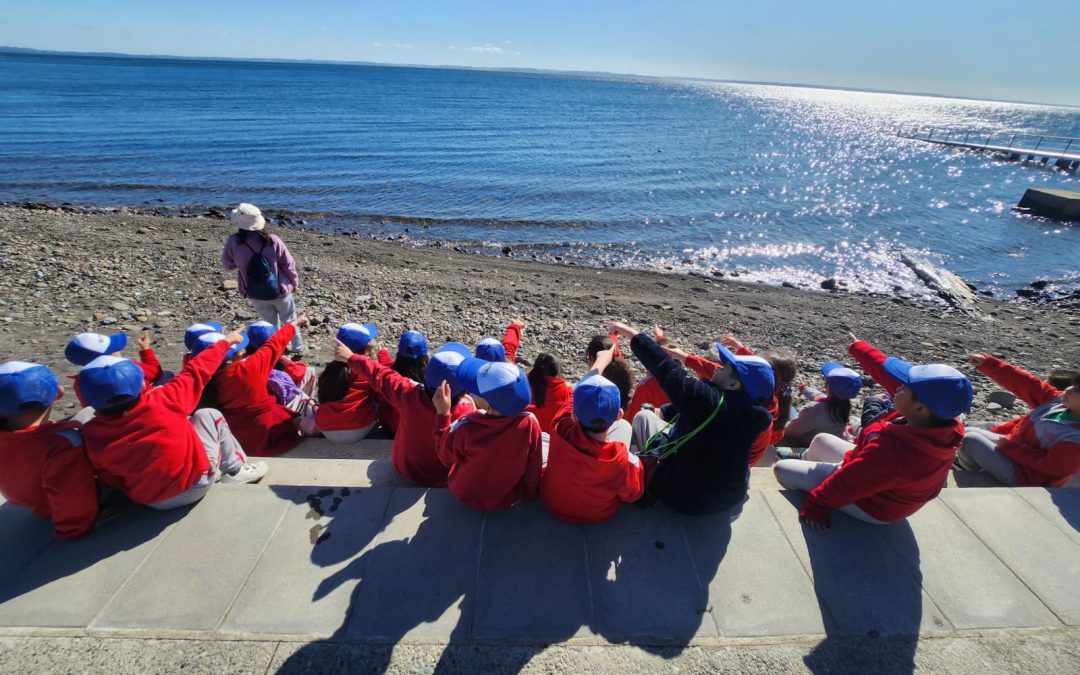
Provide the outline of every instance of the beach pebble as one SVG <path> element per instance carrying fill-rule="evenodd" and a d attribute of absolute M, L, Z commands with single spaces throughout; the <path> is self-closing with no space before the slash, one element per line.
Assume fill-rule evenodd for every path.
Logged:
<path fill-rule="evenodd" d="M 238 281 L 235 279 L 226 279 L 222 281 L 221 286 L 222 290 L 238 290 Z"/>

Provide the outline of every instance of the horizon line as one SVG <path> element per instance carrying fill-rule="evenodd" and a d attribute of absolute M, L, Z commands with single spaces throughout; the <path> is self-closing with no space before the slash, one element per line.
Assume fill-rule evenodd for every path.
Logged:
<path fill-rule="evenodd" d="M 439 64 L 391 63 L 386 62 L 308 58 L 202 56 L 185 56 L 166 54 L 134 54 L 122 52 L 88 52 L 57 50 L 0 45 L 0 54 L 33 54 L 108 58 L 165 59 L 184 61 L 204 61 L 295 64 L 300 65 L 326 65 L 411 68 L 520 73 L 554 74 L 568 76 L 598 76 L 671 81 L 684 80 L 730 84 L 743 84 L 816 89 L 964 100 L 986 102 L 1080 109 L 1080 104 L 1055 103 L 1023 100 L 992 99 L 933 92 L 921 92 L 796 82 L 726 79 L 695 76 L 665 75 L 648 75 L 607 71 L 553 69 L 537 67 L 504 67 Z"/>

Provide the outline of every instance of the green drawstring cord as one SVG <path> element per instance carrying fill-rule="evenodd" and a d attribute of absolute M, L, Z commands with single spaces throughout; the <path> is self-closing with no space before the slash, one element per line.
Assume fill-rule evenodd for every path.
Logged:
<path fill-rule="evenodd" d="M 716 417 L 724 402 L 724 393 L 721 392 L 717 405 L 709 416 L 700 425 L 678 440 L 664 444 L 653 446 L 653 442 L 675 425 L 679 418 L 678 414 L 667 426 L 649 438 L 646 442 L 644 450 L 640 455 L 653 455 L 662 451 L 657 460 L 661 461 L 675 453 L 684 445 L 692 439 Z"/>

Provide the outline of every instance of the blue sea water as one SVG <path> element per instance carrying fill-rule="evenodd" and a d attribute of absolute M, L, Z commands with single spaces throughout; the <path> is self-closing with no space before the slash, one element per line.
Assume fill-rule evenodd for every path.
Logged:
<path fill-rule="evenodd" d="M 922 287 L 898 258 L 912 250 L 978 286 L 1005 296 L 1038 277 L 1070 290 L 1080 284 L 1080 229 L 1011 212 L 1027 187 L 1080 188 L 1077 176 L 896 137 L 901 125 L 1080 136 L 1080 109 L 851 91 L 730 83 L 395 67 L 0 54 L 0 200 L 63 202 L 92 206 L 223 206 L 240 201 L 304 214 L 323 227 L 384 235 L 406 232 L 412 240 L 452 242 L 497 252 L 503 248 L 567 260 L 679 270 L 735 270 L 754 280 L 812 286 L 831 276 L 845 280 L 851 289 L 889 293 Z"/>

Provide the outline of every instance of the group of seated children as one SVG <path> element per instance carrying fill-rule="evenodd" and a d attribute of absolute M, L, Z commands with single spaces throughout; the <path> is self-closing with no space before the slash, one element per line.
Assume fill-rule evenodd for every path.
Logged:
<path fill-rule="evenodd" d="M 586 347 L 587 372 L 573 387 L 567 384 L 555 357 L 540 353 L 527 374 L 515 362 L 525 324 L 513 321 L 501 341 L 487 337 L 473 349 L 452 341 L 430 354 L 425 336 L 412 330 L 402 333 L 394 359 L 375 342 L 379 330 L 371 323 L 347 323 L 338 330 L 333 360 L 321 374 L 283 355 L 298 328 L 308 324 L 305 315 L 278 328 L 261 321 L 227 335 L 212 321 L 187 328 L 183 368 L 175 375 L 162 369 L 143 334 L 138 361 L 122 358 L 126 336 L 78 335 L 64 354 L 82 368 L 74 380 L 77 396 L 87 408 L 68 421 L 50 422 L 51 408 L 65 392 L 47 366 L 15 361 L 0 365 L 0 490 L 7 500 L 52 519 L 57 537 L 79 538 L 93 527 L 104 491 L 117 490 L 133 501 L 163 510 L 199 501 L 214 482 L 254 482 L 267 473 L 267 464 L 247 458 L 285 453 L 310 434 L 345 443 L 360 440 L 380 426 L 393 436 L 390 461 L 401 476 L 421 486 L 445 486 L 462 502 L 483 511 L 505 509 L 522 500 L 540 498 L 553 515 L 572 523 L 595 523 L 613 517 L 623 502 L 662 503 L 685 515 L 720 513 L 744 501 L 750 470 L 771 446 L 779 446 L 774 472 L 782 487 L 809 492 L 799 516 L 813 530 L 827 529 L 833 509 L 869 523 L 886 524 L 908 517 L 940 492 L 951 468 L 985 471 L 1007 485 L 1062 485 L 1080 469 L 1080 375 L 1053 385 L 989 355 L 972 355 L 969 363 L 1031 404 L 1032 413 L 989 430 L 965 428 L 962 417 L 972 402 L 972 384 L 962 373 L 944 364 L 912 365 L 852 337 L 849 355 L 889 394 L 865 399 L 860 422 L 849 424 L 853 401 L 861 390 L 862 376 L 838 362 L 823 365 L 824 393 L 797 382 L 794 358 L 774 351 L 758 356 L 730 335 L 705 359 L 672 346 L 658 326 L 649 334 L 614 321 Z M 637 385 L 620 340 L 647 371 Z M 809 403 L 791 416 L 795 388 Z"/>

